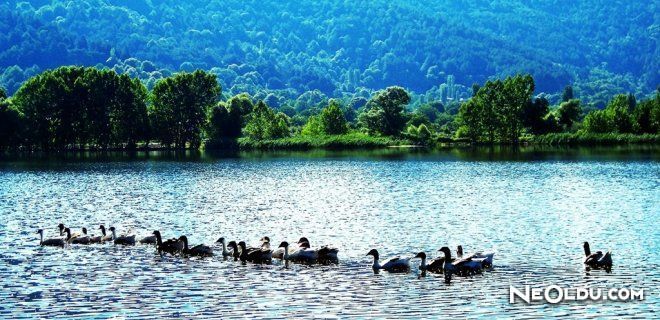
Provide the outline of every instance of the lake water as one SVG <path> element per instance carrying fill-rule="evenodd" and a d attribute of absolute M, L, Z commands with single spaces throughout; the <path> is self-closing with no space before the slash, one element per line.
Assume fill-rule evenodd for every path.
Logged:
<path fill-rule="evenodd" d="M 0 161 L 0 302 L 0 318 L 131 318 L 211 316 L 224 318 L 375 317 L 441 317 L 480 318 L 485 316 L 538 317 L 567 315 L 594 318 L 606 315 L 652 317 L 660 311 L 658 294 L 659 272 L 660 157 L 657 149 L 528 149 L 517 151 L 447 150 L 430 153 L 390 151 L 363 153 L 335 153 L 331 152 L 217 155 L 195 153 L 124 156 L 81 155 L 28 160 L 21 156 Z M 341 249 L 337 266 L 285 266 L 278 262 L 265 266 L 223 260 L 159 257 L 152 246 L 118 247 L 111 245 L 74 246 L 64 249 L 39 247 L 36 229 L 43 228 L 53 237 L 60 221 L 78 231 L 83 225 L 98 235 L 98 225 L 115 226 L 120 233 L 130 231 L 144 237 L 157 228 L 167 237 L 187 235 L 191 243 L 211 243 L 221 236 L 254 244 L 263 236 L 269 236 L 275 244 L 307 235 L 313 246 L 332 243 Z M 397 255 L 412 256 L 420 250 L 435 258 L 441 246 L 455 247 L 461 243 L 467 251 L 495 250 L 495 268 L 471 278 L 456 278 L 447 286 L 439 276 L 419 277 L 416 260 L 409 275 L 373 274 L 366 252 L 376 247 L 384 258 Z M 620 288 L 646 288 L 645 301 L 544 304 L 509 304 L 509 285 L 540 287 L 553 284 L 567 287 Z M 613 272 L 585 271 L 582 262 L 582 241 L 590 241 L 594 250 L 613 250 Z"/>

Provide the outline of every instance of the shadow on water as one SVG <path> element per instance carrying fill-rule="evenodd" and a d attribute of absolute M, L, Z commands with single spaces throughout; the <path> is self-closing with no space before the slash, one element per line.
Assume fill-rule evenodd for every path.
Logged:
<path fill-rule="evenodd" d="M 289 159 L 324 160 L 375 160 L 398 161 L 483 161 L 487 162 L 516 161 L 528 162 L 535 161 L 660 161 L 660 146 L 631 145 L 614 147 L 570 147 L 532 146 L 514 147 L 510 146 L 448 147 L 436 149 L 418 148 L 392 148 L 369 150 L 349 150 L 345 151 L 327 150 L 292 151 L 270 151 L 168 150 L 123 152 L 117 151 L 101 152 L 97 151 L 75 152 L 45 153 L 40 152 L 0 154 L 0 168 L 22 168 L 57 169 L 64 165 L 80 163 L 145 162 L 214 162 L 227 159 L 261 161 Z"/>

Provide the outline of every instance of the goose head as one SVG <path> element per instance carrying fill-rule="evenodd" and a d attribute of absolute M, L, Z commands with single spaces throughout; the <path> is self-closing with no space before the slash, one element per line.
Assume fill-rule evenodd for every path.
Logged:
<path fill-rule="evenodd" d="M 87 235 L 87 230 L 84 226 L 82 229 L 83 234 L 86 235 Z"/>
<path fill-rule="evenodd" d="M 260 240 L 262 243 L 270 243 L 270 238 L 267 236 L 262 237 Z"/>
<path fill-rule="evenodd" d="M 462 256 L 463 254 L 463 249 L 462 245 L 458 245 L 457 250 L 457 254 L 458 256 Z"/>
<path fill-rule="evenodd" d="M 247 249 L 246 243 L 245 241 L 241 241 L 239 242 L 238 243 L 238 247 L 240 248 L 241 252 L 245 252 Z"/>
<path fill-rule="evenodd" d="M 442 247 L 442 248 L 437 251 L 439 251 L 444 253 L 447 262 L 451 260 L 451 252 L 449 248 L 447 247 Z"/>
<path fill-rule="evenodd" d="M 418 254 L 414 257 L 412 258 L 419 258 L 423 260 L 425 260 L 427 256 L 426 256 L 425 252 L 421 252 L 417 253 Z"/>
<path fill-rule="evenodd" d="M 278 247 L 279 248 L 287 248 L 289 245 L 289 243 L 285 241 L 283 241 L 283 243 L 282 241 Z"/>
<path fill-rule="evenodd" d="M 106 230 L 104 225 L 100 225 L 99 227 L 99 231 L 100 229 L 104 237 L 106 234 Z"/>
<path fill-rule="evenodd" d="M 297 243 L 299 244 L 307 242 L 305 243 L 309 243 L 309 240 L 305 237 L 301 237 L 298 241 Z"/>
<path fill-rule="evenodd" d="M 309 243 L 310 242 L 301 242 L 303 243 L 299 243 L 299 247 L 305 249 L 310 249 L 311 247 Z"/>
<path fill-rule="evenodd" d="M 224 244 L 225 243 L 225 239 L 226 238 L 222 237 L 220 238 L 215 242 L 218 243 Z"/>
<path fill-rule="evenodd" d="M 36 233 L 39 234 L 43 235 L 43 231 L 44 233 L 43 229 L 38 229 Z"/>
<path fill-rule="evenodd" d="M 375 260 L 378 260 L 379 258 L 379 254 L 377 250 L 375 249 L 371 249 L 366 255 L 366 256 L 370 256 L 370 255 L 374 257 Z"/>
<path fill-rule="evenodd" d="M 585 256 L 589 256 L 591 255 L 590 246 L 588 242 L 586 240 L 583 245 L 584 250 L 585 254 Z"/>
<path fill-rule="evenodd" d="M 67 239 L 70 239 L 71 237 L 71 233 L 70 228 L 66 228 L 65 227 L 64 232 L 67 236 Z"/>
<path fill-rule="evenodd" d="M 58 223 L 58 228 L 60 232 L 60 235 L 63 235 L 65 227 L 64 224 L 60 223 L 59 225 Z"/>
<path fill-rule="evenodd" d="M 235 241 L 231 241 L 226 245 L 229 247 L 235 250 L 239 249 L 237 247 L 237 243 Z"/>

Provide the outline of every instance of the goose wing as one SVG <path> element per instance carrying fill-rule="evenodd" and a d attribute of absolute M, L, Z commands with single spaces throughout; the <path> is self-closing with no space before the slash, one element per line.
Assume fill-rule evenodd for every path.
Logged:
<path fill-rule="evenodd" d="M 445 258 L 444 257 L 440 257 L 433 260 L 428 264 L 427 263 L 426 269 L 427 271 L 432 272 L 439 273 L 443 271 L 444 267 Z"/>
<path fill-rule="evenodd" d="M 202 256 L 209 256 L 213 255 L 213 252 L 212 248 L 203 244 L 199 244 L 199 245 L 193 247 L 189 249 L 189 254 L 193 255 Z"/>
<path fill-rule="evenodd" d="M 157 243 L 157 239 L 155 235 L 151 235 L 153 236 L 149 236 L 142 238 L 139 242 L 142 244 L 155 244 Z"/>
<path fill-rule="evenodd" d="M 405 258 L 395 257 L 386 261 L 382 266 L 382 268 L 388 271 L 392 272 L 401 271 L 399 272 L 408 271 L 410 268 L 409 259 Z"/>
<path fill-rule="evenodd" d="M 44 240 L 41 244 L 43 246 L 55 246 L 64 247 L 65 243 L 65 242 L 63 239 L 55 238 L 52 239 L 48 239 Z"/>
<path fill-rule="evenodd" d="M 603 257 L 603 253 L 600 251 L 596 251 L 598 252 L 593 253 L 585 258 L 584 263 L 584 264 L 591 265 L 596 265 L 601 258 Z"/>

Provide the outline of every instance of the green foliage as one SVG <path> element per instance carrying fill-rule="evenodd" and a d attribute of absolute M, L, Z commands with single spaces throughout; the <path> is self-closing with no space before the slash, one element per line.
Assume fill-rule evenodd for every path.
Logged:
<path fill-rule="evenodd" d="M 473 141 L 485 141 L 489 143 L 494 143 L 498 137 L 503 142 L 517 143 L 523 127 L 525 108 L 529 106 L 531 97 L 534 91 L 534 82 L 530 75 L 517 75 L 513 77 L 508 77 L 504 80 L 489 81 L 479 90 L 475 96 L 461 106 L 458 119 L 461 124 L 458 134 L 461 137 L 469 138 Z"/>
<path fill-rule="evenodd" d="M 431 144 L 433 136 L 431 132 L 425 124 L 420 124 L 419 126 L 409 125 L 406 130 L 407 136 L 412 140 L 418 144 L 423 145 L 427 145 Z"/>
<path fill-rule="evenodd" d="M 0 99 L 0 152 L 4 149 L 16 147 L 20 145 L 23 129 L 22 116 L 8 100 L 4 99 Z"/>
<path fill-rule="evenodd" d="M 603 110 L 595 110 L 586 115 L 583 121 L 583 130 L 589 133 L 609 133 L 614 131 L 614 126 L 608 114 Z"/>
<path fill-rule="evenodd" d="M 388 136 L 394 136 L 400 134 L 407 120 L 404 107 L 410 102 L 410 97 L 406 91 L 400 87 L 390 87 L 382 91 L 378 91 L 366 105 L 366 110 L 360 114 L 358 120 L 361 126 L 369 133 Z"/>
<path fill-rule="evenodd" d="M 558 123 L 568 129 L 570 129 L 573 125 L 573 124 L 579 120 L 582 112 L 580 104 L 580 101 L 576 99 L 573 99 L 566 102 L 562 102 L 557 110 Z"/>
<path fill-rule="evenodd" d="M 259 140 L 276 139 L 286 137 L 290 135 L 288 121 L 286 115 L 282 113 L 277 113 L 271 108 L 266 105 L 263 101 L 259 101 L 250 114 L 246 125 L 243 130 L 246 136 L 254 140 Z"/>
<path fill-rule="evenodd" d="M 174 144 L 175 148 L 185 148 L 189 142 L 191 147 L 198 147 L 201 143 L 201 129 L 204 124 L 208 110 L 215 104 L 221 91 L 215 76 L 200 70 L 191 73 L 185 72 L 164 79 L 157 82 L 152 91 L 152 105 L 149 113 L 153 130 L 153 136 L 163 144 L 168 145 Z"/>
<path fill-rule="evenodd" d="M 641 135 L 612 133 L 592 133 L 578 132 L 576 133 L 553 133 L 544 135 L 540 135 L 533 138 L 532 142 L 537 144 L 556 145 L 582 145 L 586 146 L 607 145 L 643 144 L 660 144 L 660 134 L 645 134 Z"/>
<path fill-rule="evenodd" d="M 323 128 L 322 122 L 321 121 L 320 116 L 313 116 L 309 117 L 307 122 L 303 127 L 301 131 L 301 134 L 307 136 L 314 136 L 321 135 L 325 134 Z"/>
<path fill-rule="evenodd" d="M 103 148 L 124 143 L 133 148 L 136 142 L 146 138 L 148 128 L 146 112 L 146 90 L 139 81 L 130 79 L 126 74 L 121 76 L 112 71 L 92 68 L 62 67 L 57 69 L 45 72 L 28 80 L 18 91 L 13 99 L 18 109 L 25 117 L 27 145 L 38 146 L 44 150 L 72 148 L 76 145 L 93 145 Z"/>
<path fill-rule="evenodd" d="M 632 100 L 628 95 L 619 94 L 613 98 L 604 111 L 606 116 L 613 126 L 614 132 L 619 133 L 631 133 L 633 129 L 631 114 L 636 103 L 633 96 Z"/>
<path fill-rule="evenodd" d="M 423 115 L 431 122 L 433 123 L 437 120 L 440 115 L 440 114 L 444 112 L 444 106 L 441 102 L 437 101 L 439 102 L 434 102 L 422 105 L 416 111 L 415 109 L 415 113 Z"/>
<path fill-rule="evenodd" d="M 529 129 L 530 133 L 535 134 L 541 134 L 550 132 L 547 125 L 547 121 L 546 117 L 549 112 L 549 103 L 547 99 L 542 97 L 531 100 L 527 103 L 524 108 L 522 114 L 522 118 L 523 126 Z"/>
<path fill-rule="evenodd" d="M 239 148 L 244 149 L 300 150 L 319 149 L 359 149 L 382 148 L 399 145 L 408 145 L 411 141 L 395 139 L 390 137 L 376 137 L 357 132 L 352 132 L 344 135 L 301 135 L 278 139 L 270 139 L 264 140 L 245 137 L 238 140 Z"/>
<path fill-rule="evenodd" d="M 319 118 L 323 133 L 330 135 L 334 135 L 345 134 L 348 130 L 348 126 L 347 121 L 342 110 L 337 102 L 331 99 L 329 106 L 323 109 L 320 114 Z"/>
<path fill-rule="evenodd" d="M 635 109 L 633 113 L 634 131 L 639 134 L 649 133 L 650 134 L 656 134 L 660 133 L 660 94 L 656 94 L 655 98 L 640 102 Z"/>
<path fill-rule="evenodd" d="M 660 127 L 660 99 L 658 94 L 655 98 L 637 103 L 634 96 L 621 94 L 614 97 L 604 110 L 599 110 L 591 111 L 585 118 L 583 122 L 583 130 L 587 133 L 615 133 L 624 134 L 628 133 L 647 134 L 658 134 Z"/>
<path fill-rule="evenodd" d="M 7 94 L 6 90 L 2 87 L 0 87 L 0 100 L 3 100 L 7 98 Z"/>

